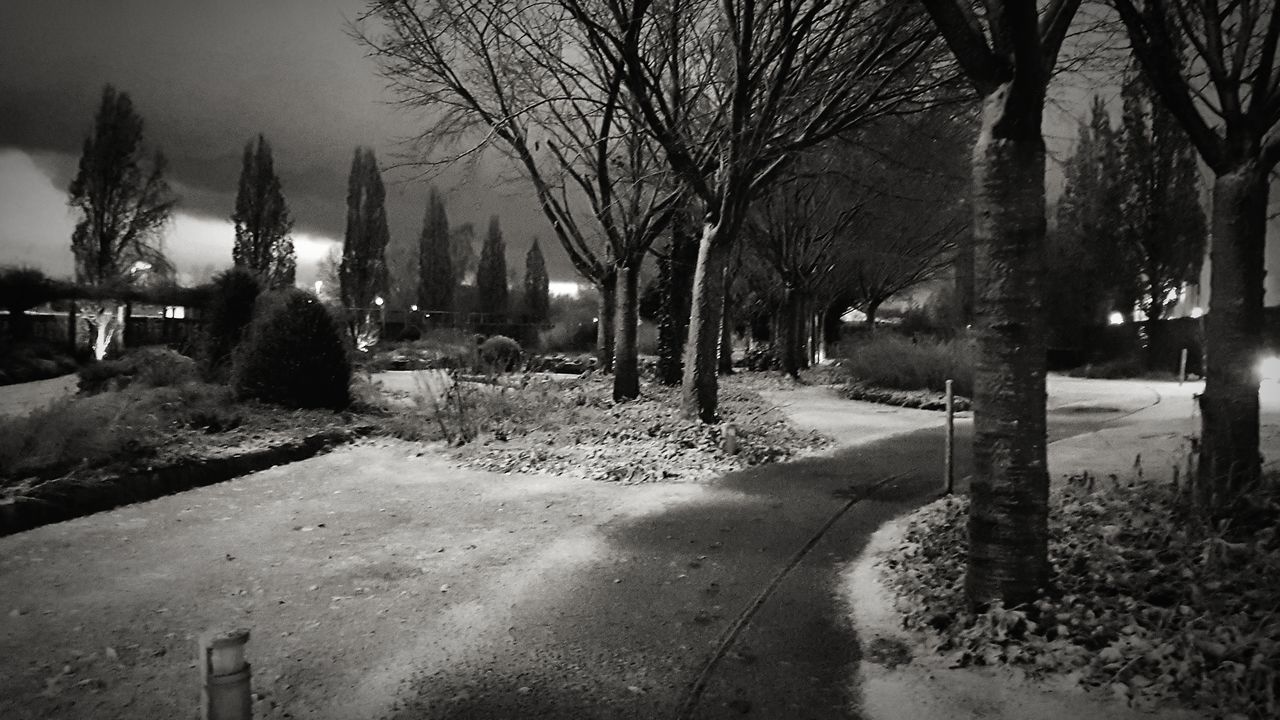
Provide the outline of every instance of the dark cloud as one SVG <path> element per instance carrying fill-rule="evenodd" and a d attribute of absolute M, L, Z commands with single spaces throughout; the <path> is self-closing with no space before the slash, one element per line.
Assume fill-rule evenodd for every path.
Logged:
<path fill-rule="evenodd" d="M 129 93 L 145 122 L 147 143 L 164 151 L 170 162 L 170 178 L 182 196 L 181 211 L 195 216 L 225 220 L 231 212 L 243 145 L 261 131 L 272 144 L 286 193 L 301 232 L 340 239 L 344 228 L 347 173 L 355 145 L 373 145 L 386 168 L 403 149 L 396 141 L 412 135 L 425 118 L 395 110 L 364 51 L 346 33 L 346 23 L 363 11 L 362 0 L 46 0 L 6 5 L 0 36 L 0 144 L 33 155 L 56 188 L 68 186 L 104 84 L 110 83 Z M 450 191 L 450 220 L 484 226 L 490 213 L 502 215 L 512 263 L 521 263 L 529 234 L 549 237 L 552 231 L 527 193 L 494 188 L 495 172 L 483 165 L 476 171 L 449 171 L 434 181 Z M 427 185 L 410 170 L 387 170 L 389 220 L 394 236 L 417 236 Z M 568 279 L 573 273 L 566 258 L 551 250 L 552 274 Z"/>

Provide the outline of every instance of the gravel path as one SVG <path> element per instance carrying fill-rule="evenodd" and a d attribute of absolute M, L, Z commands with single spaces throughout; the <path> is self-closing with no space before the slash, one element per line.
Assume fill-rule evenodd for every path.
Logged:
<path fill-rule="evenodd" d="M 211 626 L 244 625 L 254 633 L 249 647 L 259 718 L 677 718 L 686 717 L 841 718 L 855 712 L 847 678 L 860 653 L 836 595 L 837 574 L 881 523 L 936 493 L 941 437 L 936 414 L 922 414 L 920 423 L 935 427 L 872 441 L 843 435 L 843 447 L 829 454 L 729 475 L 712 484 L 622 486 L 570 479 L 471 472 L 450 467 L 437 452 L 404 442 L 369 442 L 229 482 L 0 539 L 0 714 L 2 718 L 194 718 L 198 692 L 193 638 Z M 844 431 L 874 423 L 877 407 L 841 400 L 850 416 Z M 958 445 L 967 447 L 963 423 Z"/>

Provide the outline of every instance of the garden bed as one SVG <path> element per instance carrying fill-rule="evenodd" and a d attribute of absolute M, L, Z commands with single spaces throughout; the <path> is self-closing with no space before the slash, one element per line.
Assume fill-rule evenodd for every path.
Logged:
<path fill-rule="evenodd" d="M 840 385 L 840 394 L 848 399 L 925 410 L 946 410 L 945 393 L 928 390 L 905 390 L 876 386 L 858 382 L 848 382 Z M 971 401 L 964 396 L 953 395 L 953 407 L 956 412 L 963 412 L 971 409 Z"/>
<path fill-rule="evenodd" d="M 416 409 L 400 413 L 387 421 L 387 432 L 409 439 L 450 441 L 454 459 L 467 467 L 498 472 L 555 474 L 631 484 L 650 482 L 697 482 L 752 465 L 781 461 L 830 444 L 830 438 L 794 427 L 779 410 L 765 402 L 742 375 L 722 380 L 719 393 L 722 423 L 710 426 L 681 417 L 678 388 L 646 384 L 639 399 L 617 404 L 611 400 L 611 377 L 588 376 L 572 380 L 527 375 L 507 387 L 463 387 L 436 402 L 420 393 L 416 398 Z"/>
<path fill-rule="evenodd" d="M 918 632 L 926 645 L 950 659 L 954 666 L 1005 665 L 1034 678 L 1055 672 L 1139 708 L 1171 703 L 1212 711 L 1215 716 L 1238 720 L 1280 717 L 1280 615 L 1280 584 L 1280 543 L 1275 526 L 1280 494 L 1274 487 L 1253 500 L 1259 516 L 1210 528 L 1188 511 L 1185 496 L 1175 487 L 1153 483 L 1131 484 L 1080 476 L 1054 497 L 1050 520 L 1050 552 L 1054 587 L 1030 606 L 970 612 L 963 597 L 966 545 L 967 499 L 949 496 L 911 515 L 902 544 L 882 560 L 887 585 L 894 591 L 905 628 Z"/>

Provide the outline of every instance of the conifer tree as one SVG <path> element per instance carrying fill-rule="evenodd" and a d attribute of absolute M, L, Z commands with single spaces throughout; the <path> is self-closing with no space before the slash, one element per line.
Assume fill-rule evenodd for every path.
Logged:
<path fill-rule="evenodd" d="M 501 323 L 508 310 L 508 290 L 505 257 L 505 245 L 500 227 L 498 215 L 490 217 L 488 232 L 483 245 L 478 263 L 476 284 L 477 300 L 476 305 L 477 311 L 483 314 L 485 323 Z"/>
<path fill-rule="evenodd" d="M 452 311 L 454 304 L 455 275 L 453 271 L 450 248 L 450 232 L 443 200 L 436 188 L 432 187 L 429 194 L 428 205 L 419 244 L 419 271 L 417 303 L 424 310 Z"/>
<path fill-rule="evenodd" d="M 550 309 L 549 278 L 547 272 L 545 260 L 537 238 L 535 238 L 526 256 L 526 264 L 523 299 L 526 322 L 536 325 L 544 324 L 549 319 Z"/>
<path fill-rule="evenodd" d="M 388 283 L 385 251 L 389 241 L 389 233 L 385 208 L 385 190 L 373 150 L 359 146 L 355 152 L 349 177 L 347 204 L 347 223 L 339 274 L 342 301 L 346 307 L 369 311 L 376 298 L 385 296 Z"/>
<path fill-rule="evenodd" d="M 235 207 L 231 218 L 235 228 L 235 242 L 233 248 L 233 261 L 236 266 L 245 267 L 256 275 L 265 286 L 272 288 L 290 287 L 295 283 L 296 261 L 291 233 L 293 221 L 283 195 L 280 181 L 275 171 L 271 146 L 260 133 L 255 140 L 245 145 Z"/>

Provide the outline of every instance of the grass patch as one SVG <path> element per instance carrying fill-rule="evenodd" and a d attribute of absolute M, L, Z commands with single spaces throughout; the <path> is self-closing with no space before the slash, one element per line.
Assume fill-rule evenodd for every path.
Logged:
<path fill-rule="evenodd" d="M 1065 673 L 1130 704 L 1148 708 L 1164 700 L 1213 711 L 1219 716 L 1262 719 L 1280 716 L 1280 584 L 1280 544 L 1275 525 L 1280 498 L 1275 482 L 1251 503 L 1270 521 L 1253 527 L 1209 526 L 1189 512 L 1185 495 L 1172 485 L 1095 480 L 1081 475 L 1055 496 L 1050 518 L 1050 558 L 1054 573 L 1054 588 L 1030 606 L 1009 609 L 997 606 L 978 614 L 967 609 L 962 592 L 965 567 L 967 498 L 951 497 L 933 503 L 912 516 L 903 544 L 882 560 L 907 627 L 928 633 L 936 649 L 960 665 L 1009 665 L 1029 674 Z"/>
<path fill-rule="evenodd" d="M 971 398 L 973 390 L 973 341 L 966 339 L 947 340 L 924 336 L 912 339 L 895 333 L 881 332 L 862 336 L 841 346 L 840 367 L 850 382 L 892 390 L 944 392 L 946 379 L 953 379 L 953 390 L 957 394 Z"/>

